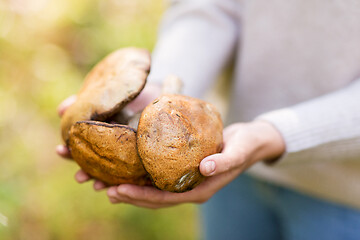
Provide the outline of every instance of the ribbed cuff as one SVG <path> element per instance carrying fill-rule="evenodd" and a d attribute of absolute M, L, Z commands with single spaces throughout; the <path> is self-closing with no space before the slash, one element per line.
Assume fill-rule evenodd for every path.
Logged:
<path fill-rule="evenodd" d="M 286 146 L 286 152 L 292 152 L 300 150 L 302 147 L 299 145 L 304 139 L 299 140 L 299 134 L 303 135 L 303 129 L 302 129 L 298 118 L 295 112 L 290 109 L 286 108 L 266 113 L 257 117 L 256 120 L 263 120 L 268 122 L 272 124 L 280 133 L 284 139 Z"/>
<path fill-rule="evenodd" d="M 301 122 L 298 116 L 294 110 L 289 108 L 280 109 L 263 114 L 257 117 L 256 120 L 266 121 L 272 124 L 279 132 L 283 138 L 285 143 L 286 149 L 283 155 L 277 159 L 269 161 L 264 162 L 269 165 L 276 164 L 276 165 L 285 163 L 286 162 L 292 162 L 297 161 L 296 152 L 299 152 L 311 145 L 311 139 L 308 139 L 307 136 L 311 136 L 311 133 L 307 134 L 305 133 L 311 130 L 301 126 Z"/>

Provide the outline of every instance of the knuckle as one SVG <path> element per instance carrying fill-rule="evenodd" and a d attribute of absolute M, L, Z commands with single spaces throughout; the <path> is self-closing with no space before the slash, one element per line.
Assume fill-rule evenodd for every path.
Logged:
<path fill-rule="evenodd" d="M 237 148 L 232 154 L 231 153 L 228 157 L 231 163 L 231 166 L 234 167 L 238 167 L 242 165 L 246 162 L 247 157 L 247 153 L 246 150 L 240 147 L 241 148 Z"/>
<path fill-rule="evenodd" d="M 224 167 L 223 165 L 224 171 L 228 171 L 232 168 L 234 164 L 234 160 L 233 157 L 229 156 L 227 156 L 226 158 L 225 156 L 224 163 Z"/>
<path fill-rule="evenodd" d="M 164 203 L 168 201 L 168 200 L 165 194 L 158 194 L 156 198 L 155 197 L 156 202 L 160 203 Z"/>
<path fill-rule="evenodd" d="M 144 200 L 150 201 L 156 203 L 163 203 L 167 201 L 167 199 L 166 194 L 165 194 L 162 192 L 154 192 L 153 189 L 146 189 L 144 196 Z"/>
<path fill-rule="evenodd" d="M 143 190 L 142 199 L 144 200 L 148 200 L 146 201 L 153 199 L 154 199 L 154 195 L 153 197 L 152 194 L 150 190 L 151 189 L 146 188 Z"/>
<path fill-rule="evenodd" d="M 240 165 L 244 164 L 247 158 L 247 154 L 245 150 L 244 149 L 240 149 L 238 153 L 237 161 L 239 165 Z"/>

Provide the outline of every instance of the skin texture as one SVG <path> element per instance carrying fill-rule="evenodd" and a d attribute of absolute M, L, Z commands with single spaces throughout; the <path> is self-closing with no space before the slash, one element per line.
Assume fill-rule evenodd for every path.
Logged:
<path fill-rule="evenodd" d="M 136 149 L 136 133 L 134 129 L 120 124 L 110 124 L 93 121 L 78 122 L 71 127 L 69 141 L 70 150 L 74 158 L 81 168 L 91 176 L 101 180 L 108 185 L 114 185 L 124 183 L 129 183 L 133 184 L 144 185 L 149 182 L 146 172 L 142 166 L 139 156 Z"/>
<path fill-rule="evenodd" d="M 224 145 L 221 153 L 211 155 L 203 159 L 200 164 L 200 171 L 203 176 L 210 176 L 197 187 L 190 191 L 182 193 L 175 193 L 159 190 L 150 186 L 140 186 L 129 184 L 123 184 L 107 188 L 107 192 L 110 202 L 116 204 L 122 203 L 131 204 L 136 206 L 154 209 L 168 207 L 184 203 L 201 203 L 205 202 L 209 199 L 219 190 L 230 182 L 249 167 L 254 164 L 263 160 L 270 159 L 275 159 L 281 156 L 285 150 L 285 144 L 283 139 L 279 132 L 269 123 L 264 121 L 256 121 L 247 123 L 236 123 L 225 128 L 223 134 Z M 158 86 L 147 85 L 144 90 L 132 104 L 133 109 L 140 109 L 144 107 L 159 95 L 160 91 Z M 75 175 L 75 179 L 80 183 L 85 183 L 92 178 L 80 169 Z M 59 155 L 66 158 L 71 157 L 67 146 L 58 146 L 56 150 Z M 59 115 L 66 110 L 67 107 L 72 104 L 70 100 L 65 100 L 58 108 Z M 106 187 L 101 181 L 95 180 L 94 185 L 94 189 L 98 191 L 106 188 Z"/>
<path fill-rule="evenodd" d="M 146 107 L 142 113 L 139 124 L 137 142 L 139 155 L 146 170 L 150 175 L 155 186 L 159 189 L 174 192 L 183 192 L 191 190 L 202 182 L 206 178 L 199 172 L 199 164 L 201 160 L 207 156 L 220 152 L 222 148 L 222 122 L 219 114 L 213 105 L 197 99 L 180 95 L 168 94 L 158 98 Z"/>

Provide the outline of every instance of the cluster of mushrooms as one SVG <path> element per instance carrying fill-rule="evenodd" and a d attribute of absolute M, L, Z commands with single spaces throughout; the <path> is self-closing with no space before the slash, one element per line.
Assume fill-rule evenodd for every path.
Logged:
<path fill-rule="evenodd" d="M 191 190 L 203 181 L 205 177 L 200 174 L 199 167 L 200 161 L 207 156 L 222 151 L 222 131 L 223 127 L 220 115 L 213 105 L 198 99 L 178 94 L 173 94 L 171 90 L 164 90 L 162 95 L 149 104 L 142 112 L 139 119 L 129 117 L 123 109 L 130 102 L 136 98 L 145 86 L 150 67 L 150 54 L 146 50 L 134 48 L 125 48 L 113 52 L 98 64 L 94 68 L 87 76 L 74 104 L 67 109 L 61 121 L 62 137 L 71 152 L 72 157 L 85 172 L 109 185 L 128 183 L 140 185 L 153 185 L 159 189 L 174 192 L 183 192 Z"/>

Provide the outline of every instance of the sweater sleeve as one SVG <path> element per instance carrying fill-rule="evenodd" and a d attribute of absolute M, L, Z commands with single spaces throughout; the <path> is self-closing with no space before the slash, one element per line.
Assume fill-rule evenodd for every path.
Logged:
<path fill-rule="evenodd" d="M 277 164 L 285 164 L 294 162 L 317 161 L 360 161 L 360 78 L 346 87 L 335 92 L 302 103 L 294 106 L 266 113 L 256 118 L 270 122 L 277 128 L 285 140 L 286 148 L 286 153 L 278 160 Z"/>
<path fill-rule="evenodd" d="M 148 78 L 148 82 L 161 82 L 167 75 L 172 74 L 176 75 L 182 79 L 184 83 L 184 90 L 183 94 L 192 96 L 199 97 L 209 88 L 231 56 L 236 46 L 238 35 L 238 20 L 237 20 L 239 8 L 236 0 L 178 0 L 173 2 L 165 14 L 160 28 L 158 40 L 152 55 L 152 66 L 150 74 Z"/>

